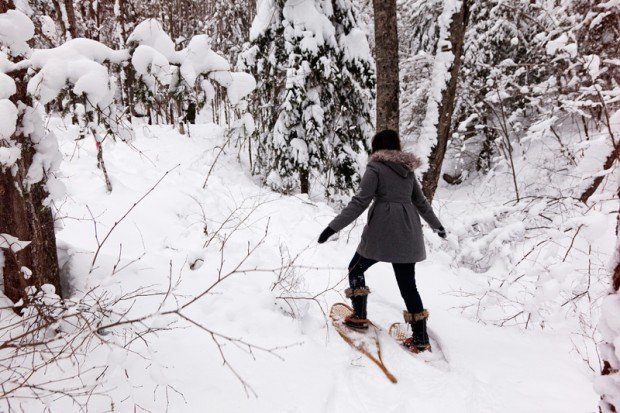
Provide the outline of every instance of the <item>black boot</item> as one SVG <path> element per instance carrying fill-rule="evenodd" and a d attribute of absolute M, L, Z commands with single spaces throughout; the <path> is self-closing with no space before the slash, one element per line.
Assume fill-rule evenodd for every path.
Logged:
<path fill-rule="evenodd" d="M 431 347 L 427 330 L 427 321 L 429 314 L 427 310 L 416 313 L 410 313 L 404 310 L 404 316 L 405 322 L 410 323 L 412 328 L 412 337 L 404 341 L 404 345 L 408 347 L 412 352 L 417 353 L 425 351 L 430 351 Z"/>
<path fill-rule="evenodd" d="M 362 288 L 353 289 L 349 288 L 345 290 L 346 296 L 351 299 L 354 312 L 345 318 L 344 323 L 351 328 L 364 330 L 368 329 L 367 310 L 367 297 L 370 292 L 369 287 L 360 287 Z"/>

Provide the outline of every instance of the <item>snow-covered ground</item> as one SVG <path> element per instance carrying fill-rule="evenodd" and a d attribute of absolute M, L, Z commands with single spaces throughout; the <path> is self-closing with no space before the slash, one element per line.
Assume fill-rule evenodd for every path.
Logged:
<path fill-rule="evenodd" d="M 57 235 L 68 262 L 64 270 L 76 292 L 101 284 L 114 291 L 128 292 L 145 285 L 166 292 L 170 273 L 174 281 L 180 277 L 176 298 L 167 299 L 164 309 L 176 308 L 209 287 L 217 278 L 217 268 L 223 265 L 225 273 L 237 265 L 268 231 L 264 242 L 241 267 L 248 272 L 233 275 L 184 311 L 187 316 L 215 332 L 265 348 L 283 347 L 270 352 L 238 346 L 216 335 L 229 366 L 223 365 L 221 354 L 209 332 L 173 317 L 148 321 L 158 327 L 175 320 L 174 329 L 146 337 L 148 344 L 138 342 L 133 349 L 148 359 L 113 348 L 99 348 L 89 363 L 109 364 L 105 387 L 114 402 L 105 397 L 93 398 L 93 411 L 134 411 L 135 404 L 150 411 L 193 412 L 483 412 L 594 412 L 598 399 L 591 386 L 592 373 L 575 354 L 567 335 L 486 326 L 472 321 L 456 310 L 462 299 L 449 293 L 469 286 L 473 279 L 452 265 L 445 243 L 428 230 L 429 258 L 417 266 L 418 284 L 431 317 L 429 322 L 449 362 L 449 371 L 427 364 L 406 353 L 385 334 L 381 338 L 384 362 L 399 381 L 392 385 L 377 367 L 348 346 L 325 320 L 325 306 L 344 299 L 339 293 L 345 288 L 346 267 L 356 247 L 365 220 L 330 242 L 318 246 L 315 238 L 336 213 L 329 205 L 301 196 L 281 196 L 261 187 L 237 161 L 238 149 L 229 148 L 220 156 L 203 190 L 203 184 L 223 141 L 221 129 L 215 125 L 192 125 L 190 136 L 180 135 L 167 126 L 136 126 L 136 140 L 130 145 L 105 141 L 104 156 L 114 189 L 107 194 L 101 171 L 96 166 L 96 152 L 93 140 L 74 141 L 76 130 L 53 120 L 64 157 L 61 169 L 67 189 L 67 200 L 60 208 L 63 229 Z M 376 324 L 386 329 L 392 322 L 401 320 L 403 305 L 389 264 L 378 264 L 368 271 L 367 282 L 373 292 L 369 298 L 369 315 Z M 440 191 L 433 203 L 447 228 L 478 205 L 447 201 Z M 92 274 L 88 271 L 97 245 L 91 212 L 96 221 L 99 240 L 167 171 L 171 172 L 115 229 L 103 247 Z M 293 276 L 299 282 L 290 289 L 275 286 L 277 267 L 299 254 Z M 130 313 L 135 316 L 156 311 L 162 296 L 143 297 Z M 204 244 L 235 207 L 237 219 L 230 220 L 206 249 Z M 313 300 L 284 300 L 278 296 L 310 297 L 326 289 L 330 290 L 319 298 L 324 310 Z M 199 257 L 205 264 L 190 267 Z M 114 270 L 122 248 L 121 260 Z"/>

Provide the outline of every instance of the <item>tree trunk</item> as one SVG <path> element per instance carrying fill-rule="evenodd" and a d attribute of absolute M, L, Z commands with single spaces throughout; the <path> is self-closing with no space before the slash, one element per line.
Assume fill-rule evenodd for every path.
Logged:
<path fill-rule="evenodd" d="M 585 190 L 579 198 L 581 202 L 586 203 L 590 197 L 594 194 L 602 182 L 604 177 L 605 176 L 597 176 L 593 181 L 591 185 Z M 612 168 L 613 164 L 620 158 L 620 145 L 617 145 L 612 152 L 607 158 L 603 166 L 603 170 L 608 170 Z"/>
<path fill-rule="evenodd" d="M 78 37 L 77 30 L 75 11 L 74 7 L 73 0 L 64 0 L 64 3 L 66 14 L 68 25 L 67 30 L 71 38 L 74 39 Z"/>
<path fill-rule="evenodd" d="M 429 158 L 429 167 L 423 178 L 423 191 L 428 200 L 431 201 L 436 190 L 441 173 L 442 166 L 451 131 L 452 116 L 454 111 L 459 72 L 469 11 L 468 8 L 467 0 L 462 0 L 461 6 L 458 12 L 453 15 L 450 27 L 450 40 L 451 48 L 454 58 L 450 72 L 450 79 L 443 94 L 441 103 L 438 109 L 439 113 L 439 118 L 437 128 L 437 144 L 433 149 Z"/>
<path fill-rule="evenodd" d="M 56 15 L 58 19 L 57 22 L 60 27 L 61 33 L 62 31 L 63 38 L 66 38 L 67 33 L 67 29 L 64 22 L 62 8 L 58 0 L 52 0 L 52 4 L 54 8 Z M 57 46 L 59 45 L 55 45 L 53 46 Z"/>
<path fill-rule="evenodd" d="M 248 7 L 249 21 L 251 25 L 251 23 L 256 15 L 257 5 L 257 0 L 249 0 L 248 3 Z"/>
<path fill-rule="evenodd" d="M 306 171 L 300 171 L 300 179 L 301 193 L 306 194 L 308 194 L 310 190 L 309 173 Z"/>
<path fill-rule="evenodd" d="M 8 169 L 0 170 L 0 234 L 8 234 L 22 241 L 31 241 L 28 246 L 17 252 L 6 249 L 0 250 L 4 256 L 3 274 L 5 295 L 15 302 L 23 298 L 27 304 L 27 297 L 24 289 L 28 286 L 39 287 L 44 284 L 52 284 L 56 289 L 57 294 L 61 295 L 60 283 L 53 215 L 51 209 L 43 205 L 43 201 L 47 198 L 48 194 L 44 186 L 46 180 L 30 186 L 25 186 L 25 178 L 35 155 L 36 150 L 30 138 L 21 134 L 20 126 L 23 120 L 23 109 L 17 121 L 18 128 L 12 139 L 21 145 L 21 157 L 12 170 Z M 10 100 L 19 107 L 19 102 L 31 108 L 32 102 L 26 93 L 26 70 L 10 73 L 17 86 L 17 92 Z M 31 271 L 32 275 L 24 274 L 24 267 Z"/>
<path fill-rule="evenodd" d="M 375 28 L 375 53 L 377 80 L 376 87 L 376 128 L 377 132 L 388 129 L 399 131 L 399 68 L 396 0 L 373 0 Z"/>

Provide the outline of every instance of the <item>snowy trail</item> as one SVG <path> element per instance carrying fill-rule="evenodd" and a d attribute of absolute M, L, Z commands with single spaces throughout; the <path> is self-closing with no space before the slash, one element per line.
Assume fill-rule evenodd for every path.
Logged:
<path fill-rule="evenodd" d="M 450 266 L 438 240 L 429 233 L 430 258 L 417 266 L 418 283 L 427 307 L 431 310 L 430 326 L 437 334 L 450 364 L 448 372 L 407 355 L 386 336 L 382 343 L 385 363 L 400 382 L 392 385 L 375 366 L 350 348 L 327 324 L 319 308 L 311 302 L 300 302 L 300 318 L 294 319 L 284 313 L 276 292 L 270 290 L 275 276 L 268 272 L 233 276 L 187 312 L 214 330 L 265 347 L 292 345 L 277 353 L 282 359 L 260 352 L 251 355 L 231 345 L 225 346 L 227 359 L 259 396 L 246 397 L 240 383 L 222 363 L 212 339 L 202 330 L 179 323 L 179 329 L 150 338 L 149 355 L 154 361 L 146 371 L 130 359 L 108 357 L 113 370 L 110 385 L 127 400 L 116 411 L 128 411 L 131 400 L 152 411 L 163 411 L 167 402 L 162 388 L 153 393 L 153 384 L 170 384 L 184 395 L 169 392 L 169 411 L 337 412 L 594 412 L 597 401 L 586 370 L 571 352 L 570 342 L 561 336 L 485 326 L 471 322 L 450 308 L 459 306 L 459 298 L 446 294 L 468 281 Z M 269 220 L 269 236 L 249 264 L 267 269 L 279 266 L 282 247 L 293 256 L 306 248 L 299 263 L 324 269 L 302 271 L 306 291 L 317 292 L 342 280 L 349 259 L 355 249 L 363 225 L 355 226 L 347 243 L 347 231 L 324 245 L 316 245 L 315 238 L 335 213 L 330 207 L 301 196 L 284 197 L 261 188 L 236 161 L 236 151 L 231 148 L 216 166 L 205 191 L 201 187 L 221 141 L 221 130 L 212 124 L 192 127 L 191 138 L 179 135 L 167 127 L 139 127 L 133 149 L 124 144 L 106 143 L 104 156 L 115 190 L 107 195 L 101 173 L 97 168 L 93 141 L 73 142 L 75 130 L 56 125 L 65 160 L 61 166 L 69 197 L 61 209 L 64 229 L 58 233 L 62 248 L 68 249 L 70 272 L 79 288 L 101 283 L 127 291 L 143 285 L 166 285 L 170 264 L 174 275 L 181 274 L 181 292 L 194 295 L 213 282 L 219 258 L 217 247 L 201 251 L 205 264 L 193 272 L 187 262 L 196 257 L 206 239 L 203 213 L 210 233 L 232 208 L 246 200 L 248 210 L 260 201 L 251 217 L 227 243 L 227 263 L 239 261 L 250 243 L 259 241 Z M 371 320 L 386 330 L 393 321 L 401 321 L 402 303 L 389 264 L 378 264 L 368 271 L 368 282 L 373 292 L 368 300 Z M 100 236 L 167 171 L 179 164 L 115 231 L 105 245 L 95 271 L 88 277 L 88 269 L 96 244 L 87 204 L 99 223 Z M 114 275 L 110 275 L 122 244 L 122 265 L 145 254 L 140 260 Z M 445 204 L 439 213 L 448 221 L 459 216 Z M 333 292 L 325 296 L 329 303 L 344 300 Z M 137 312 L 147 312 L 159 302 L 155 299 Z"/>

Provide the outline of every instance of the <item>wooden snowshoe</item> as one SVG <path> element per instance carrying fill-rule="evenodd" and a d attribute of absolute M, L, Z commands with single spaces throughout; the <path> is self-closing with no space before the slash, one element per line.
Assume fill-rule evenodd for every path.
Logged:
<path fill-rule="evenodd" d="M 353 309 L 349 306 L 343 303 L 335 303 L 330 310 L 330 318 L 334 327 L 340 336 L 352 347 L 368 358 L 381 369 L 381 370 L 392 383 L 397 383 L 396 377 L 391 374 L 383 362 L 381 352 L 381 348 L 379 340 L 379 328 L 374 325 L 371 321 L 368 321 L 368 328 L 363 330 L 352 328 L 345 324 L 345 318 L 349 317 L 353 313 Z"/>
<path fill-rule="evenodd" d="M 425 351 L 420 351 L 409 345 L 407 341 L 411 338 L 412 332 L 410 324 L 402 322 L 395 322 L 390 327 L 388 331 L 390 336 L 396 340 L 403 348 L 407 352 L 426 362 L 436 365 L 445 369 L 448 369 L 448 363 L 438 341 L 434 339 L 430 331 L 429 332 L 430 344 L 429 349 Z"/>

